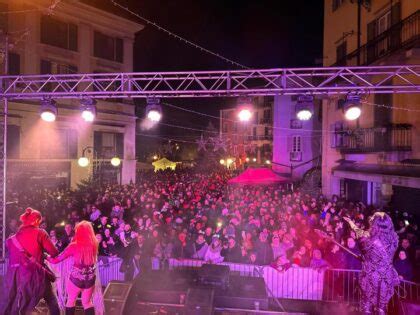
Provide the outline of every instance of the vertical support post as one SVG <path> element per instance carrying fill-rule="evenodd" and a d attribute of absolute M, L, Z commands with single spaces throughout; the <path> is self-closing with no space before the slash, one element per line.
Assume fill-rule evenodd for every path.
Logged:
<path fill-rule="evenodd" d="M 7 129 L 8 107 L 8 101 L 7 97 L 4 98 L 3 119 L 0 125 L 1 125 L 3 136 L 1 140 L 1 146 L 0 144 L 1 150 L 0 155 L 2 160 L 0 164 L 0 178 L 2 181 L 0 191 L 0 209 L 2 213 L 1 218 L 2 221 L 0 226 L 1 230 L 1 258 L 4 259 L 6 250 L 5 246 L 6 236 L 6 229 L 7 225 L 6 218 L 6 191 L 7 187 L 6 183 L 7 153 Z M 8 71 L 8 36 L 6 33 L 5 37 L 4 58 L 4 74 L 7 75 Z"/>

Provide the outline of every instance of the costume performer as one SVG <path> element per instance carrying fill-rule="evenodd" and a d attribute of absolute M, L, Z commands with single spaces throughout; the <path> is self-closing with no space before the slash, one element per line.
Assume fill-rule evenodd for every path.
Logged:
<path fill-rule="evenodd" d="M 51 241 L 48 234 L 45 230 L 39 228 L 42 218 L 40 212 L 31 208 L 27 208 L 24 214 L 19 217 L 22 224 L 15 235 L 13 235 L 6 241 L 6 245 L 9 252 L 9 262 L 8 271 L 5 277 L 5 294 L 4 298 L 6 302 L 0 313 L 5 315 L 16 314 L 20 315 L 26 314 L 33 310 L 42 298 L 46 301 L 50 314 L 59 315 L 60 311 L 58 305 L 57 300 L 52 288 L 53 275 L 51 272 L 48 277 L 49 270 L 47 270 L 44 264 L 44 252 L 47 252 L 50 256 L 54 257 L 58 255 L 58 251 Z"/>
<path fill-rule="evenodd" d="M 92 299 L 94 294 L 101 294 L 100 283 L 98 288 L 97 266 L 98 248 L 98 242 L 95 236 L 93 228 L 90 222 L 86 221 L 82 221 L 75 226 L 75 234 L 73 240 L 61 254 L 55 258 L 49 258 L 48 261 L 54 265 L 68 258 L 73 257 L 73 263 L 69 268 L 69 274 L 68 278 L 64 273 L 68 270 L 62 270 L 61 275 L 61 279 L 68 279 L 66 285 L 67 300 L 66 305 L 66 315 L 70 315 L 75 314 L 75 306 L 76 300 L 80 293 L 85 314 L 90 315 L 94 315 L 95 311 Z M 103 305 L 97 305 L 95 302 L 95 307 L 99 309 L 103 309 Z"/>
<path fill-rule="evenodd" d="M 371 314 L 375 307 L 378 314 L 385 314 L 386 307 L 394 292 L 394 287 L 399 284 L 399 277 L 392 263 L 398 244 L 398 237 L 394 230 L 393 224 L 391 219 L 385 212 L 376 212 L 370 219 L 370 229 L 365 231 L 357 227 L 354 222 L 348 218 L 344 218 L 355 233 L 358 240 L 362 254 L 362 268 L 359 280 L 362 295 L 361 300 L 362 311 L 366 314 Z"/>

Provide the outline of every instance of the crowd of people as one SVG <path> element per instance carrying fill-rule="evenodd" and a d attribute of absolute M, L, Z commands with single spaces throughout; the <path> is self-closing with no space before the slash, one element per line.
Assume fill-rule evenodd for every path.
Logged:
<path fill-rule="evenodd" d="M 74 225 L 81 220 L 91 220 L 100 245 L 99 252 L 100 256 L 114 256 L 123 259 L 120 271 L 125 273 L 126 280 L 131 280 L 136 269 L 150 269 L 152 262 L 165 266 L 170 258 L 183 259 L 199 259 L 210 263 L 229 262 L 263 265 L 270 265 L 280 271 L 296 266 L 320 269 L 335 268 L 357 270 L 361 268 L 360 260 L 333 242 L 315 232 L 318 228 L 357 255 L 360 253 L 354 233 L 348 227 L 343 218 L 350 217 L 362 228 L 368 228 L 368 218 L 376 209 L 359 202 L 348 202 L 336 196 L 329 200 L 322 195 L 315 197 L 304 194 L 298 189 L 291 191 L 285 186 L 231 186 L 226 183 L 232 174 L 227 171 L 217 171 L 207 174 L 186 170 L 141 173 L 136 184 L 124 185 L 85 185 L 76 190 L 24 190 L 9 197 L 14 208 L 36 207 L 44 215 L 42 227 L 46 229 L 57 248 L 61 251 L 70 243 L 74 234 Z M 384 208 L 392 216 L 400 241 L 394 263 L 401 279 L 415 280 L 415 248 L 418 238 L 418 228 L 415 219 L 406 213 Z M 9 217 L 8 234 L 15 232 L 18 227 L 17 218 Z M 7 213 L 21 213 L 18 209 Z"/>

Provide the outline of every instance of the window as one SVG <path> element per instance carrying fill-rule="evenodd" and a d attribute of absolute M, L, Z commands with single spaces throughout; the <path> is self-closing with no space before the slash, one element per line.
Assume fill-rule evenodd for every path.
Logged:
<path fill-rule="evenodd" d="M 301 129 L 303 125 L 302 121 L 298 119 L 291 119 L 290 122 L 290 128 L 293 129 Z"/>
<path fill-rule="evenodd" d="M 269 121 L 270 123 L 271 117 L 271 109 L 268 109 L 264 110 L 264 121 L 268 123 Z"/>
<path fill-rule="evenodd" d="M 41 70 L 41 74 L 70 74 L 77 73 L 78 69 L 76 66 L 68 64 L 60 63 L 53 61 L 49 60 L 41 59 L 41 64 L 40 66 Z"/>
<path fill-rule="evenodd" d="M 228 125 L 229 124 L 225 123 L 223 125 L 223 130 L 222 131 L 223 133 L 227 133 L 228 131 Z"/>
<path fill-rule="evenodd" d="M 292 141 L 292 152 L 301 152 L 301 136 L 293 136 Z"/>
<path fill-rule="evenodd" d="M 14 125 L 8 125 L 7 132 L 7 157 L 13 159 L 18 159 L 20 155 L 20 126 Z"/>
<path fill-rule="evenodd" d="M 336 61 L 337 65 L 346 65 L 347 47 L 347 43 L 348 42 L 344 41 L 339 45 L 337 46 L 336 51 Z"/>
<path fill-rule="evenodd" d="M 8 74 L 13 75 L 19 75 L 20 73 L 20 55 L 16 53 L 9 52 L 8 68 L 9 68 Z"/>
<path fill-rule="evenodd" d="M 99 32 L 95 31 L 94 34 L 94 56 L 100 58 L 118 62 L 123 63 L 123 40 L 120 38 L 116 38 L 108 36 Z"/>
<path fill-rule="evenodd" d="M 77 51 L 78 47 L 78 30 L 77 25 L 70 23 L 63 22 L 54 18 L 50 16 L 41 16 L 41 43 L 50 45 L 74 51 Z"/>
<path fill-rule="evenodd" d="M 40 157 L 43 159 L 77 159 L 77 134 L 76 130 L 72 129 L 57 129 L 55 130 L 49 130 L 41 137 L 40 146 Z"/>
<path fill-rule="evenodd" d="M 343 3 L 344 0 L 332 0 L 332 10 L 333 12 L 337 10 Z"/>
<path fill-rule="evenodd" d="M 94 134 L 94 148 L 98 155 L 98 158 L 106 159 L 110 159 L 116 156 L 120 157 L 122 159 L 124 156 L 124 134 L 120 133 L 105 132 L 95 131 Z"/>

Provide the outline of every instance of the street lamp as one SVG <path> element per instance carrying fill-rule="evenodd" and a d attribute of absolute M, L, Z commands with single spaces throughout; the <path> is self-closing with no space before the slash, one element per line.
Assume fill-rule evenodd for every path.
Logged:
<path fill-rule="evenodd" d="M 110 162 L 111 162 L 111 166 L 112 165 L 115 167 L 119 167 L 121 163 L 121 159 L 118 157 L 113 157 Z"/>

